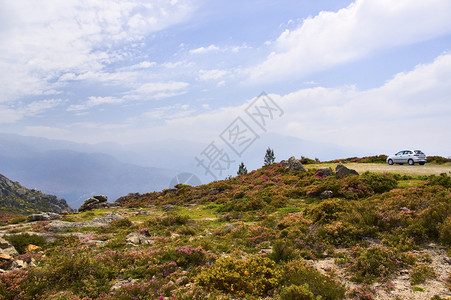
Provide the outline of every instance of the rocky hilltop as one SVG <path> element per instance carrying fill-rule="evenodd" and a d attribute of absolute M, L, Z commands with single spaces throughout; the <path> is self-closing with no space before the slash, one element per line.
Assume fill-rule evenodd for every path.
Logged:
<path fill-rule="evenodd" d="M 51 212 L 55 213 L 72 212 L 72 208 L 67 204 L 65 200 L 52 195 L 45 194 L 37 190 L 25 188 L 17 182 L 12 181 L 0 173 L 0 214 L 3 213 L 29 214 L 39 212 Z"/>

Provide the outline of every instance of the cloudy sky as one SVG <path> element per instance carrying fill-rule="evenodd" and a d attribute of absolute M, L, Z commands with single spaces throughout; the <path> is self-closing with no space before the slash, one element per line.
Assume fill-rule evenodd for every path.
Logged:
<path fill-rule="evenodd" d="M 371 153 L 390 153 L 406 147 L 421 148 L 427 153 L 451 156 L 451 1 L 447 0 L 315 0 L 284 0 L 280 1 L 256 0 L 120 0 L 65 1 L 43 0 L 0 0 L 0 132 L 92 143 L 110 141 L 126 144 L 141 141 L 157 141 L 167 139 L 188 140 L 207 144 L 241 121 L 258 134 L 268 132 L 312 141 L 357 147 Z M 277 108 L 263 127 L 246 112 L 254 108 L 262 92 L 266 92 L 270 100 L 262 102 Z"/>

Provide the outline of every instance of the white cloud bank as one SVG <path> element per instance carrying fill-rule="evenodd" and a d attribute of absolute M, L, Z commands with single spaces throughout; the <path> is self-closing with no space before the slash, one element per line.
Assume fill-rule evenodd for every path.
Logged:
<path fill-rule="evenodd" d="M 451 0 L 432 0 L 428 1 L 418 0 L 395 1 L 389 0 L 358 0 L 347 7 L 335 12 L 322 12 L 316 16 L 306 19 L 300 27 L 292 31 L 286 29 L 273 44 L 273 52 L 260 64 L 248 70 L 251 81 L 258 81 L 281 80 L 295 76 L 303 76 L 341 64 L 359 59 L 375 51 L 403 45 L 407 45 L 435 38 L 445 34 L 451 33 Z"/>
<path fill-rule="evenodd" d="M 133 51 L 133 45 L 151 33 L 161 30 L 187 19 L 193 9 L 186 0 L 173 1 L 157 0 L 153 1 L 135 0 L 120 1 L 116 0 L 98 0 L 83 2 L 76 0 L 66 0 L 62 1 L 44 0 L 39 1 L 26 0 L 22 1 L 0 1 L 0 102 L 12 101 L 25 95 L 40 95 L 53 92 L 58 85 L 58 78 L 64 73 L 82 74 L 88 72 L 99 72 L 105 65 L 122 59 Z M 121 44 L 127 44 L 127 48 L 121 49 Z M 141 67 L 150 67 L 149 63 Z"/>
<path fill-rule="evenodd" d="M 271 98 L 285 111 L 283 116 L 268 123 L 268 132 L 297 137 L 304 140 L 332 143 L 352 149 L 359 155 L 365 152 L 376 154 L 394 152 L 400 149 L 409 147 L 422 149 L 428 154 L 451 155 L 451 140 L 447 138 L 451 129 L 451 102 L 448 97 L 451 93 L 451 53 L 445 53 L 430 63 L 418 65 L 410 71 L 397 74 L 385 84 L 377 88 L 365 90 L 358 90 L 353 87 L 332 88 L 318 87 L 303 89 L 284 95 L 270 94 Z M 71 134 L 78 141 L 92 142 L 113 141 L 124 143 L 133 143 L 145 140 L 155 141 L 169 139 L 189 140 L 207 144 L 218 137 L 221 132 L 238 116 L 246 118 L 244 111 L 250 101 L 239 106 L 232 106 L 214 110 L 208 110 L 196 115 L 195 109 L 188 106 L 170 106 L 150 112 L 145 112 L 138 118 L 131 120 L 125 124 L 121 123 L 86 127 L 84 124 L 68 124 L 64 130 L 70 130 Z M 41 132 L 33 131 L 35 135 L 51 138 L 61 138 L 58 134 L 52 135 L 51 127 Z M 292 151 L 302 151 L 302 149 L 292 149 Z M 251 124 L 251 120 L 245 119 Z"/>
<path fill-rule="evenodd" d="M 352 149 L 358 154 L 366 151 L 370 153 L 389 153 L 405 147 L 421 148 L 431 154 L 451 155 L 451 140 L 446 138 L 451 130 L 451 102 L 448 97 L 451 93 L 451 54 L 443 54 L 435 59 L 432 63 L 419 65 L 409 72 L 399 73 L 384 85 L 374 89 L 358 90 L 354 87 L 331 88 L 319 87 L 304 89 L 285 95 L 270 95 L 273 100 L 281 106 L 285 113 L 280 118 L 268 123 L 267 131 L 311 141 L 332 143 Z M 186 116 L 168 119 L 162 127 L 147 127 L 134 131 L 133 129 L 124 134 L 124 140 L 132 143 L 134 138 L 162 139 L 166 138 L 193 139 L 198 142 L 208 143 L 215 138 L 238 116 L 246 118 L 244 111 L 248 103 L 241 105 L 207 112 L 196 116 Z"/>

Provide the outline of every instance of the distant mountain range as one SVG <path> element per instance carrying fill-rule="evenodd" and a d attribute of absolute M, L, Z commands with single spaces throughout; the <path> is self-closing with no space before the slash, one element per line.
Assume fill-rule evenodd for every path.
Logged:
<path fill-rule="evenodd" d="M 190 141 L 172 140 L 158 141 L 145 141 L 139 144 L 123 145 L 116 143 L 108 143 L 88 144 L 0 133 L 0 172 L 12 180 L 18 181 L 24 185 L 66 199 L 73 208 L 78 208 L 85 199 L 95 194 L 106 194 L 110 202 L 129 193 L 158 191 L 170 187 L 171 180 L 178 174 L 186 172 L 197 175 L 203 184 L 213 180 L 211 176 L 205 174 L 205 170 L 198 166 L 195 157 L 199 156 L 211 141 L 207 140 L 205 144 Z M 219 138 L 215 139 L 216 144 L 230 154 L 232 162 L 219 179 L 235 175 L 239 165 L 242 160 L 249 171 L 262 166 L 266 147 L 274 148 L 277 162 L 293 155 L 299 158 L 303 156 L 325 160 L 356 155 L 357 154 L 332 144 L 306 141 L 292 137 L 269 133 L 264 133 L 240 157 L 234 154 L 226 145 L 222 144 Z"/>
<path fill-rule="evenodd" d="M 31 190 L 21 185 L 20 183 L 11 181 L 0 173 L 0 213 L 27 214 L 39 212 L 52 212 L 57 213 L 68 212 L 72 212 L 72 208 L 67 204 L 65 200 L 59 198 L 53 195 L 49 195 L 33 189 Z"/>
<path fill-rule="evenodd" d="M 79 147 L 79 144 L 10 135 L 0 135 L 0 172 L 28 187 L 38 189 L 65 199 L 74 208 L 78 208 L 85 199 L 95 194 L 105 194 L 112 201 L 131 192 L 142 192 L 157 191 L 168 187 L 170 181 L 177 172 L 168 169 L 147 167 L 121 162 L 111 155 L 103 153 L 93 153 L 76 151 L 65 148 L 75 145 Z"/>

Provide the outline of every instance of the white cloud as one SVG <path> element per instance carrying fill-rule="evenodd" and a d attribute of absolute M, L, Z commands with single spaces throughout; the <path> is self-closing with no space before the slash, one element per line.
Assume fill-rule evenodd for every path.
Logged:
<path fill-rule="evenodd" d="M 193 9 L 186 0 L 174 1 L 157 0 L 152 2 L 141 0 L 115 1 L 99 0 L 82 3 L 76 0 L 55 1 L 49 0 L 36 1 L 26 0 L 22 1 L 2 1 L 0 5 L 0 81 L 0 101 L 11 101 L 26 95 L 40 95 L 55 87 L 54 81 L 63 73 L 76 74 L 101 71 L 106 64 L 123 59 L 127 52 L 119 49 L 124 44 L 128 45 L 135 41 L 139 41 L 149 34 L 166 28 L 187 19 Z"/>
<path fill-rule="evenodd" d="M 26 105 L 25 110 L 25 115 L 31 116 L 43 113 L 50 109 L 54 108 L 60 105 L 65 102 L 66 101 L 64 101 L 60 99 L 46 99 L 48 100 L 43 100 L 31 102 L 30 104 Z"/>
<path fill-rule="evenodd" d="M 136 92 L 143 94 L 154 94 L 158 92 L 170 91 L 174 91 L 184 89 L 189 86 L 189 84 L 185 82 L 176 82 L 173 81 L 169 82 L 159 82 L 147 83 L 142 85 L 136 89 Z"/>
<path fill-rule="evenodd" d="M 87 110 L 96 106 L 107 104 L 118 104 L 123 102 L 123 99 L 111 97 L 97 97 L 91 96 L 88 101 L 85 102 L 81 104 L 74 105 L 70 105 L 67 109 L 67 111 L 82 111 Z"/>
<path fill-rule="evenodd" d="M 218 47 L 213 44 L 212 44 L 207 47 L 201 47 L 194 49 L 190 50 L 189 53 L 192 54 L 203 54 L 214 51 L 219 51 L 219 47 Z"/>
<path fill-rule="evenodd" d="M 199 70 L 199 80 L 203 81 L 216 80 L 220 79 L 229 73 L 227 72 L 229 71 L 214 69 L 212 70 Z"/>
<path fill-rule="evenodd" d="M 156 65 L 156 62 L 142 61 L 144 62 L 141 62 L 137 64 L 130 66 L 130 69 L 144 69 L 152 67 Z"/>
<path fill-rule="evenodd" d="M 317 16 L 306 19 L 300 27 L 294 30 L 285 30 L 274 43 L 272 52 L 263 63 L 249 69 L 250 78 L 257 81 L 280 80 L 294 76 L 302 76 L 340 64 L 358 59 L 378 50 L 415 43 L 451 33 L 451 2 L 447 0 L 433 0 L 429 1 L 417 0 L 402 1 L 380 0 L 358 0 L 349 6 L 336 12 L 321 12 Z"/>
<path fill-rule="evenodd" d="M 45 100 L 34 101 L 28 104 L 22 104 L 15 106 L 9 107 L 5 105 L 0 105 L 0 123 L 14 123 L 24 118 L 24 117 L 40 115 L 58 106 L 62 105 L 65 101 L 61 99 L 47 99 Z"/>
<path fill-rule="evenodd" d="M 177 105 L 156 108 L 141 115 L 145 118 L 153 120 L 167 120 L 181 118 L 185 117 L 191 114 L 194 110 L 190 109 L 190 105 L 175 104 Z"/>

